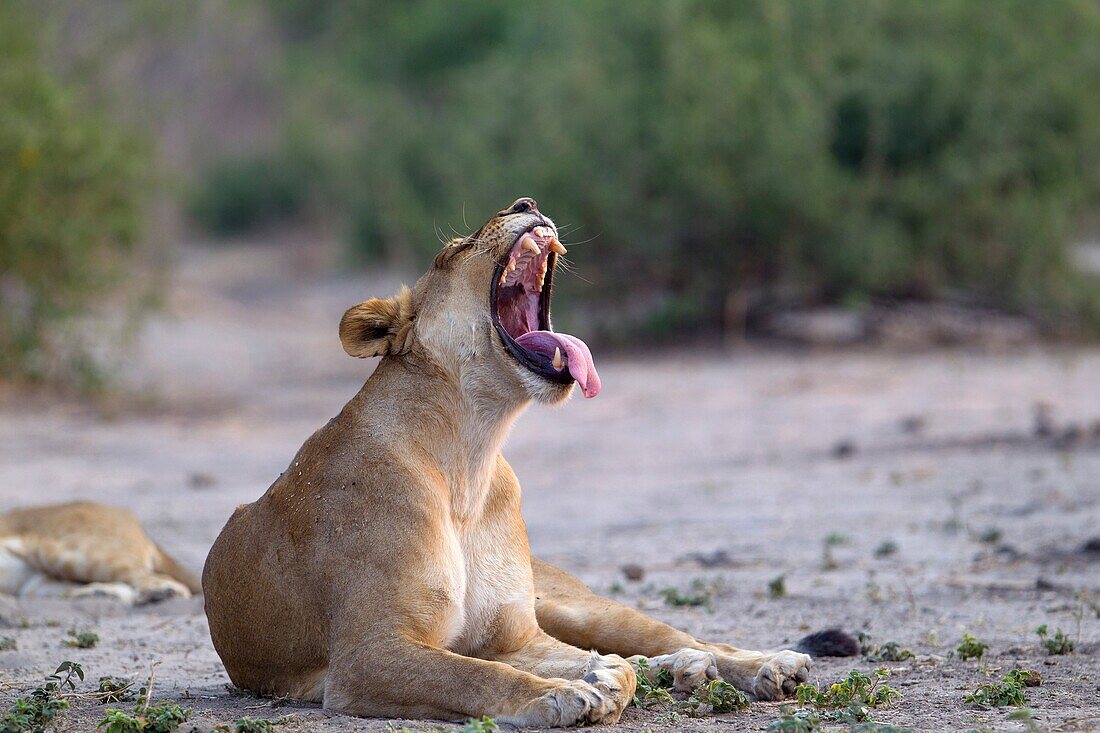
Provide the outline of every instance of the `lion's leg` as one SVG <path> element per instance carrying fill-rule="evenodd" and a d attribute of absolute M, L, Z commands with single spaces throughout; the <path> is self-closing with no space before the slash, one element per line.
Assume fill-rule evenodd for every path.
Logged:
<path fill-rule="evenodd" d="M 615 712 L 615 700 L 584 680 L 546 679 L 501 662 L 463 656 L 397 635 L 385 634 L 374 638 L 390 637 L 386 643 L 352 645 L 330 660 L 324 688 L 324 704 L 326 708 L 361 716 L 418 718 L 457 720 L 488 715 L 502 723 L 523 727 L 557 727 L 608 721 Z"/>
<path fill-rule="evenodd" d="M 155 571 L 157 549 L 150 543 L 122 543 L 98 542 L 94 532 L 76 537 L 44 538 L 38 536 L 21 539 L 21 553 L 28 565 L 51 579 L 76 585 L 69 595 L 78 596 L 113 596 L 126 603 L 141 604 L 158 601 L 174 596 L 190 597 L 191 591 L 186 585 L 167 575 Z M 115 588 L 121 585 L 129 586 L 129 594 Z"/>
<path fill-rule="evenodd" d="M 493 654 L 491 658 L 543 678 L 557 678 L 571 680 L 583 680 L 591 684 L 614 701 L 614 712 L 601 722 L 613 723 L 617 721 L 622 712 L 633 697 L 636 685 L 636 678 L 632 665 L 618 655 L 602 655 L 594 651 L 585 651 L 554 638 L 542 630 L 538 630 L 534 637 L 515 650 L 510 652 Z"/>
<path fill-rule="evenodd" d="M 536 600 L 536 615 L 540 627 L 555 638 L 572 645 L 626 657 L 641 656 L 649 658 L 652 670 L 666 669 L 672 673 L 677 689 L 689 689 L 715 675 L 760 699 L 773 700 L 792 695 L 797 684 L 807 679 L 811 662 L 809 655 L 786 650 L 771 653 L 743 650 L 724 644 L 707 643 L 612 600 L 597 596 L 576 577 L 536 558 L 532 558 Z"/>

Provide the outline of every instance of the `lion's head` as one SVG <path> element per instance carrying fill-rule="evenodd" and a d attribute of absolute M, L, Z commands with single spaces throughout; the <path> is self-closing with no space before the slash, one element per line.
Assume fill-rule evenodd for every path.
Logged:
<path fill-rule="evenodd" d="M 436 257 L 431 268 L 414 286 L 389 299 L 371 299 L 348 310 L 340 323 L 340 336 L 345 351 L 356 357 L 384 356 L 425 359 L 488 391 L 521 389 L 529 398 L 553 404 L 567 398 L 575 381 L 586 397 L 595 397 L 601 387 L 588 346 L 578 338 L 551 330 L 550 305 L 553 276 L 559 256 L 565 253 L 553 222 L 539 211 L 535 200 L 523 197 L 494 216 L 469 237 L 452 240 Z"/>

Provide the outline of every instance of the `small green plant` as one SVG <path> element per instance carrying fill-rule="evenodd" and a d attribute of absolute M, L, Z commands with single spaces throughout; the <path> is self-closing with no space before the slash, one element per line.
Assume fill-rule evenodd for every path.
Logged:
<path fill-rule="evenodd" d="M 701 578 L 696 578 L 691 583 L 689 590 L 684 592 L 672 587 L 662 589 L 659 593 L 664 599 L 667 605 L 678 607 L 704 607 L 709 610 L 713 610 L 713 599 L 717 591 L 717 584 L 709 583 Z"/>
<path fill-rule="evenodd" d="M 104 733 L 172 733 L 190 717 L 192 711 L 175 704 L 162 702 L 153 705 L 141 706 L 131 715 L 119 709 L 109 708 L 106 712 L 106 716 L 97 726 L 96 731 L 102 729 Z"/>
<path fill-rule="evenodd" d="M 889 676 L 889 669 L 882 667 L 874 671 L 874 679 L 856 670 L 851 670 L 846 678 L 831 685 L 827 690 L 818 690 L 813 684 L 801 684 L 796 689 L 795 696 L 801 706 L 809 705 L 829 712 L 828 717 L 833 720 L 849 724 L 871 721 L 870 709 L 885 706 L 896 698 L 900 698 L 900 693 L 884 683 Z"/>
<path fill-rule="evenodd" d="M 125 701 L 129 699 L 133 696 L 133 682 L 131 681 L 118 678 L 102 677 L 99 681 L 96 697 L 100 703 L 116 703 Z"/>
<path fill-rule="evenodd" d="M 653 670 L 645 658 L 640 657 L 631 660 L 636 672 L 637 686 L 632 704 L 643 709 L 661 708 L 670 718 L 669 724 L 674 725 L 681 715 L 695 717 L 711 713 L 727 713 L 745 709 L 750 703 L 749 698 L 732 685 L 721 680 L 712 680 L 698 685 L 687 699 L 676 701 L 670 691 L 674 682 L 673 674 L 667 669 Z"/>
<path fill-rule="evenodd" d="M 1003 534 L 1000 528 L 992 527 L 984 530 L 978 535 L 978 539 L 981 543 L 988 544 L 997 544 L 1002 538 Z"/>
<path fill-rule="evenodd" d="M 875 645 L 871 640 L 871 636 L 861 631 L 858 635 L 861 651 L 864 661 L 873 663 L 882 662 L 900 662 L 915 657 L 910 649 L 900 647 L 900 643 L 893 641 L 887 642 L 881 645 Z"/>
<path fill-rule="evenodd" d="M 885 558 L 896 554 L 899 550 L 899 546 L 894 540 L 885 540 L 874 550 L 874 556 L 878 558 Z"/>
<path fill-rule="evenodd" d="M 643 709 L 647 709 L 659 706 L 671 705 L 674 701 L 668 689 L 672 684 L 671 675 L 666 676 L 662 674 L 665 670 L 655 673 L 650 667 L 647 659 L 639 658 L 632 661 L 637 676 L 637 685 L 632 704 Z"/>
<path fill-rule="evenodd" d="M 836 570 L 839 566 L 832 553 L 834 548 L 845 544 L 849 541 L 847 537 L 837 532 L 832 532 L 825 537 L 823 541 L 822 558 L 822 570 Z"/>
<path fill-rule="evenodd" d="M 1011 713 L 1007 717 L 1008 720 L 1019 721 L 1023 724 L 1025 733 L 1043 733 L 1043 729 L 1036 720 L 1032 711 L 1026 707 L 1021 707 Z"/>
<path fill-rule="evenodd" d="M 698 685 L 687 700 L 677 704 L 676 709 L 694 717 L 708 712 L 717 714 L 734 712 L 745 709 L 750 706 L 750 700 L 745 694 L 730 684 L 721 680 L 712 680 Z"/>
<path fill-rule="evenodd" d="M 1040 626 L 1036 629 L 1036 633 L 1040 638 L 1043 645 L 1047 650 L 1049 655 L 1063 655 L 1072 653 L 1075 649 L 1075 642 L 1066 636 L 1063 632 L 1061 628 L 1057 629 L 1053 637 L 1049 637 L 1048 632 L 1048 628 L 1045 624 Z"/>
<path fill-rule="evenodd" d="M 964 660 L 982 658 L 989 646 L 967 633 L 964 633 L 960 642 L 956 648 L 956 652 L 960 659 Z"/>
<path fill-rule="evenodd" d="M 851 670 L 846 678 L 832 685 L 824 691 L 818 690 L 814 685 L 806 683 L 798 686 L 796 690 L 796 697 L 800 704 L 825 709 L 836 709 L 850 706 L 854 704 L 862 704 L 873 708 L 885 705 L 895 698 L 900 698 L 900 693 L 884 683 L 891 673 L 887 668 L 883 667 L 874 671 L 874 679 L 856 670 Z"/>
<path fill-rule="evenodd" d="M 461 730 L 461 733 L 496 733 L 499 729 L 494 719 L 488 716 L 484 716 L 480 719 L 476 719 L 472 718 L 467 721 Z"/>
<path fill-rule="evenodd" d="M 155 670 L 159 662 L 154 662 L 148 680 L 139 692 L 136 707 L 132 714 L 116 708 L 107 708 L 104 720 L 100 721 L 96 728 L 104 733 L 171 733 L 188 720 L 193 711 L 169 702 L 152 703 Z"/>
<path fill-rule="evenodd" d="M 770 598 L 775 599 L 784 598 L 787 594 L 787 589 L 785 583 L 785 575 L 780 575 L 768 582 L 768 593 Z"/>
<path fill-rule="evenodd" d="M 69 637 L 63 640 L 64 645 L 75 648 L 88 649 L 93 648 L 100 642 L 100 637 L 95 632 L 85 631 L 78 632 L 74 629 L 69 629 L 67 633 Z"/>
<path fill-rule="evenodd" d="M 18 646 L 16 639 L 12 637 L 0 637 L 0 651 L 9 651 L 16 650 Z"/>
<path fill-rule="evenodd" d="M 81 665 L 70 661 L 65 661 L 58 666 L 54 673 L 46 677 L 46 683 L 41 687 L 35 689 L 26 697 L 17 699 L 0 721 L 0 733 L 42 733 L 60 714 L 69 707 L 69 701 L 64 696 L 65 687 L 75 691 L 76 684 L 73 678 L 84 681 L 84 673 Z"/>
<path fill-rule="evenodd" d="M 971 704 L 999 707 L 1008 706 L 1024 706 L 1026 702 L 1024 687 L 1032 684 L 1037 677 L 1036 673 L 1027 670 L 1013 669 L 999 682 L 983 683 L 972 693 L 966 696 L 964 701 Z"/>
<path fill-rule="evenodd" d="M 793 710 L 787 706 L 782 706 L 781 711 L 782 717 L 772 722 L 766 729 L 766 733 L 813 733 L 821 727 L 821 717 L 810 710 Z"/>
<path fill-rule="evenodd" d="M 279 722 L 266 719 L 254 719 L 247 716 L 243 716 L 235 721 L 233 731 L 233 733 L 273 733 L 274 727 Z"/>

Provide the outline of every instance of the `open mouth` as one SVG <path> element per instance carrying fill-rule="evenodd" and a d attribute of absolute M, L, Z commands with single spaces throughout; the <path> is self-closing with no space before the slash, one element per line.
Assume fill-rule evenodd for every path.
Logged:
<path fill-rule="evenodd" d="M 558 256 L 566 252 L 551 227 L 535 226 L 519 235 L 502 264 L 497 265 L 490 287 L 490 300 L 494 324 L 509 354 L 526 368 L 547 380 L 564 384 L 576 381 L 586 398 L 594 397 L 602 388 L 589 349 L 584 342 L 573 336 L 552 331 L 549 314 L 553 274 Z"/>

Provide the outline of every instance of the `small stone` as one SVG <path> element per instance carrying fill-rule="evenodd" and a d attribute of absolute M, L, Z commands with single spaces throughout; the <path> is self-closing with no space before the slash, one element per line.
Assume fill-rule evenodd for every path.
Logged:
<path fill-rule="evenodd" d="M 218 482 L 217 478 L 212 473 L 199 471 L 190 472 L 187 478 L 187 483 L 190 488 L 195 489 L 203 489 L 215 486 Z"/>
<path fill-rule="evenodd" d="M 835 444 L 831 452 L 833 457 L 839 459 L 846 459 L 852 457 L 856 451 L 856 446 L 853 441 L 845 439 L 840 441 Z"/>
<path fill-rule="evenodd" d="M 632 581 L 641 581 L 645 575 L 645 570 L 641 565 L 632 563 L 621 566 L 621 570 L 627 580 Z"/>

